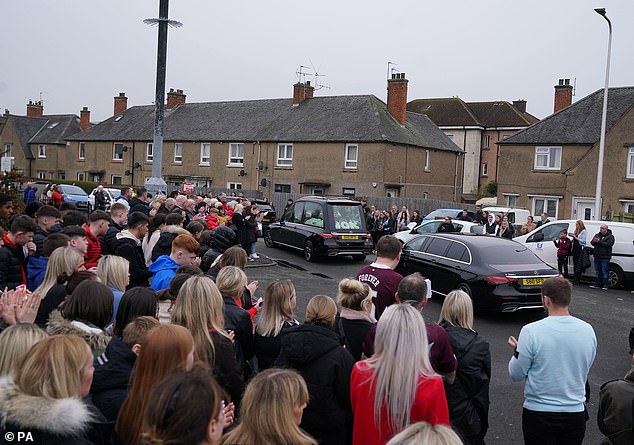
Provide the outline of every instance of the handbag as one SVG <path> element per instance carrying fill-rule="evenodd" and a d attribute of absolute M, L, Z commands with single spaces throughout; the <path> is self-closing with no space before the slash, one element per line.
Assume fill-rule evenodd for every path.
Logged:
<path fill-rule="evenodd" d="M 581 270 L 583 271 L 590 267 L 591 265 L 590 257 L 589 257 L 591 252 L 592 252 L 591 248 L 584 248 L 581 254 Z"/>

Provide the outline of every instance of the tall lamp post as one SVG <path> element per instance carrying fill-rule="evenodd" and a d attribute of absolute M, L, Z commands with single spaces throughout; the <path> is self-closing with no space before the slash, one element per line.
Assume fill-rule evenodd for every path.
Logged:
<path fill-rule="evenodd" d="M 607 21 L 609 29 L 609 33 L 607 58 L 603 103 L 600 140 L 599 147 L 599 153 L 596 188 L 595 195 L 595 220 L 600 220 L 602 213 L 601 205 L 602 189 L 603 166 L 605 146 L 606 120 L 607 116 L 607 108 L 610 64 L 611 47 L 612 35 L 612 25 L 606 14 L 606 8 L 596 8 L 595 11 Z"/>

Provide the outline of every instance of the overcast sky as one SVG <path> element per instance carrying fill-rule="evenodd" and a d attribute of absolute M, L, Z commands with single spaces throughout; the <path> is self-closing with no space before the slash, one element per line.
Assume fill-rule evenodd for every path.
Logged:
<path fill-rule="evenodd" d="M 607 22 L 592 9 L 604 6 L 614 26 L 610 86 L 634 86 L 634 0 L 436 0 L 362 0 L 327 0 L 307 2 L 288 0 L 253 1 L 171 0 L 170 18 L 183 22 L 183 28 L 169 30 L 166 88 L 184 89 L 188 102 L 223 101 L 290 97 L 300 64 L 309 67 L 302 70 L 319 74 L 315 96 L 373 94 L 385 101 L 388 60 L 410 80 L 408 99 L 458 96 L 466 101 L 527 100 L 527 111 L 541 118 L 552 113 L 554 86 L 559 78 L 576 79 L 575 102 L 604 86 L 608 33 Z M 155 94 L 157 28 L 144 25 L 142 19 L 158 16 L 158 0 L 0 0 L 0 112 L 8 109 L 14 114 L 25 114 L 27 100 L 43 98 L 45 114 L 78 113 L 82 106 L 89 106 L 93 122 L 112 116 L 114 95 L 125 91 L 129 106 L 152 104 Z"/>

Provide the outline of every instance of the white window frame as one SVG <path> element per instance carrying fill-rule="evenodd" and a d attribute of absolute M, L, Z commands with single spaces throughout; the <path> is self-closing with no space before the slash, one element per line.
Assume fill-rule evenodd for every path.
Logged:
<path fill-rule="evenodd" d="M 517 206 L 517 199 L 519 195 L 517 194 L 505 194 L 506 202 L 506 206 L 509 208 L 516 208 Z"/>
<path fill-rule="evenodd" d="M 179 164 L 181 164 L 183 159 L 183 143 L 175 143 L 174 146 L 174 153 L 173 162 Z"/>
<path fill-rule="evenodd" d="M 490 135 L 484 135 L 483 146 L 483 148 L 487 149 L 490 148 L 490 139 L 491 139 Z"/>
<path fill-rule="evenodd" d="M 431 171 L 430 164 L 430 150 L 425 150 L 425 151 L 424 170 L 427 172 Z"/>
<path fill-rule="evenodd" d="M 292 188 L 290 184 L 275 184 L 274 189 L 276 193 L 291 193 Z M 283 186 L 284 188 L 288 187 L 288 192 L 280 190 Z"/>
<path fill-rule="evenodd" d="M 209 166 L 210 164 L 211 152 L 211 143 L 201 143 L 200 150 L 200 165 L 203 166 Z M 205 153 L 205 149 L 209 149 L 207 153 Z"/>
<path fill-rule="evenodd" d="M 428 192 L 423 192 L 422 196 L 424 200 L 425 199 L 428 199 Z"/>
<path fill-rule="evenodd" d="M 628 151 L 626 169 L 626 178 L 634 178 L 634 147 L 628 147 Z"/>
<path fill-rule="evenodd" d="M 347 187 L 343 187 L 342 190 L 342 195 L 345 196 L 352 196 L 352 197 L 356 196 L 356 188 Z"/>
<path fill-rule="evenodd" d="M 534 167 L 535 170 L 561 170 L 562 146 L 535 146 Z"/>
<path fill-rule="evenodd" d="M 484 162 L 482 165 L 482 176 L 488 176 L 488 163 Z"/>
<path fill-rule="evenodd" d="M 624 213 L 633 214 L 634 212 L 634 200 L 629 200 L 631 201 L 623 201 L 623 211 Z M 633 211 L 628 211 L 628 210 L 632 210 Z"/>
<path fill-rule="evenodd" d="M 46 171 L 38 171 L 37 174 L 37 178 L 40 179 L 47 179 L 46 176 Z"/>
<path fill-rule="evenodd" d="M 344 169 L 349 170 L 358 170 L 359 144 L 345 144 L 344 163 Z M 353 159 L 350 155 L 353 147 L 354 147 L 356 151 L 356 155 Z"/>
<path fill-rule="evenodd" d="M 543 212 L 547 212 L 548 216 L 553 218 L 557 218 L 558 212 L 559 200 L 562 198 L 555 196 L 531 196 L 531 208 L 532 214 L 538 216 Z M 555 202 L 555 210 L 554 215 L 548 213 L 548 202 Z M 537 211 L 537 201 L 543 201 L 542 211 Z"/>
<path fill-rule="evenodd" d="M 46 159 L 46 145 L 44 144 L 39 144 L 38 147 L 38 158 L 42 159 Z"/>
<path fill-rule="evenodd" d="M 78 146 L 78 160 L 85 160 L 86 143 L 84 142 L 80 142 Z"/>
<path fill-rule="evenodd" d="M 13 150 L 13 144 L 11 143 L 8 143 L 4 144 L 4 152 L 2 156 L 5 157 L 13 157 L 12 148 Z"/>
<path fill-rule="evenodd" d="M 146 150 L 145 161 L 148 162 L 153 162 L 153 143 L 151 142 L 146 144 Z"/>
<path fill-rule="evenodd" d="M 228 166 L 237 167 L 244 167 L 244 143 L 230 143 L 228 151 Z"/>
<path fill-rule="evenodd" d="M 77 172 L 77 180 L 80 181 L 85 181 L 86 176 L 85 173 L 86 172 Z"/>
<path fill-rule="evenodd" d="M 114 143 L 113 146 L 112 157 L 112 161 L 123 161 L 124 145 L 123 143 Z M 121 149 L 120 157 L 117 156 L 117 147 L 120 145 Z"/>
<path fill-rule="evenodd" d="M 276 167 L 293 167 L 293 144 L 280 143 L 277 145 L 276 162 Z M 288 154 L 290 150 L 290 155 Z"/>
<path fill-rule="evenodd" d="M 227 182 L 227 187 L 225 187 L 229 190 L 242 190 L 242 183 L 236 182 Z"/>
<path fill-rule="evenodd" d="M 111 184 L 114 185 L 121 185 L 122 183 L 122 176 L 120 175 L 113 175 L 115 174 L 111 175 Z M 117 183 L 115 182 L 115 178 L 118 178 L 119 182 Z"/>

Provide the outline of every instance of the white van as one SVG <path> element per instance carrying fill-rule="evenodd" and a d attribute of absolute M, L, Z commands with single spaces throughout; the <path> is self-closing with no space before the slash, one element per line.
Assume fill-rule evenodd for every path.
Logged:
<path fill-rule="evenodd" d="M 516 208 L 500 207 L 491 206 L 483 208 L 483 211 L 486 211 L 495 215 L 499 213 L 504 213 L 509 218 L 509 222 L 513 225 L 518 226 L 524 225 L 527 221 L 528 216 L 530 216 L 529 210 L 525 209 Z"/>
<path fill-rule="evenodd" d="M 615 288 L 621 287 L 625 281 L 634 281 L 634 224 L 629 223 L 598 221 L 583 221 L 587 231 L 587 242 L 589 246 L 594 235 L 598 233 L 601 224 L 607 224 L 615 238 L 615 243 L 612 249 L 612 256 L 609 267 L 609 281 L 610 287 Z M 556 220 L 548 223 L 527 234 L 514 238 L 513 240 L 525 245 L 545 262 L 557 269 L 557 248 L 552 241 L 559 238 L 561 230 L 566 229 L 569 234 L 574 233 L 576 220 Z M 595 277 L 594 267 L 590 266 L 584 273 L 583 277 Z M 569 258 L 569 273 L 573 272 L 572 258 Z"/>

